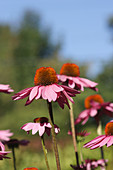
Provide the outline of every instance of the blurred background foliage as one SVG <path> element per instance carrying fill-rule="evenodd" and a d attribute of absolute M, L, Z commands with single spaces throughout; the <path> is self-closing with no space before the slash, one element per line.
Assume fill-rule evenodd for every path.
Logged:
<path fill-rule="evenodd" d="M 71 58 L 67 60 L 63 58 L 60 54 L 60 50 L 62 47 L 61 41 L 54 43 L 51 37 L 51 30 L 47 28 L 43 28 L 40 15 L 35 13 L 31 11 L 27 11 L 18 26 L 14 27 L 10 25 L 6 25 L 0 24 L 0 70 L 1 84 L 9 84 L 14 89 L 15 93 L 25 88 L 30 87 L 34 85 L 34 76 L 37 68 L 44 66 L 48 66 L 53 67 L 58 74 L 62 65 L 62 64 L 68 62 L 73 62 L 80 66 L 80 76 L 82 77 L 89 78 L 90 80 L 98 82 L 99 93 L 102 95 L 105 101 L 113 101 L 112 95 L 113 91 L 112 84 L 113 86 L 113 59 L 107 63 L 103 65 L 103 70 L 95 77 L 87 77 L 88 70 L 90 66 L 87 62 L 87 64 L 76 63 L 76 60 L 72 61 Z M 1 120 L 0 129 L 11 129 L 15 134 L 15 136 L 23 137 L 24 136 L 29 137 L 19 128 L 24 124 L 29 121 L 31 121 L 35 118 L 41 116 L 48 116 L 46 102 L 42 100 L 35 101 L 28 106 L 24 106 L 26 99 L 18 101 L 12 101 L 11 97 L 13 94 L 8 95 L 6 94 L 0 93 L 0 106 L 1 110 L 0 113 Z M 70 128 L 69 113 L 67 106 L 63 110 L 59 107 L 57 103 L 53 103 L 55 122 L 61 129 L 59 137 L 67 137 L 67 132 Z M 85 90 L 81 95 L 77 95 L 74 100 L 75 100 L 74 110 L 75 118 L 84 108 L 84 98 L 90 95 L 97 93 L 89 89 L 85 89 Z M 113 18 L 111 18 L 108 24 L 110 29 L 113 31 Z M 105 122 L 108 120 L 105 116 L 104 118 Z"/>

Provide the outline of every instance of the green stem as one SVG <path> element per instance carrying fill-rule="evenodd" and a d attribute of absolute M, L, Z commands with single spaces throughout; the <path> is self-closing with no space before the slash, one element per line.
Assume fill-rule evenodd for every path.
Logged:
<path fill-rule="evenodd" d="M 59 155 L 58 150 L 56 139 L 56 136 L 54 128 L 54 123 L 53 114 L 52 107 L 52 103 L 47 101 L 48 111 L 49 109 L 49 115 L 50 123 L 52 127 L 51 131 L 52 133 L 52 140 L 55 154 L 56 162 L 57 166 L 57 170 L 61 170 L 60 165 Z"/>
<path fill-rule="evenodd" d="M 76 158 L 76 162 L 78 167 L 81 166 L 79 164 L 79 160 L 77 146 L 76 136 L 75 129 L 74 120 L 73 107 L 71 102 L 69 100 L 70 108 L 70 116 L 71 126 L 72 136 L 74 148 Z"/>
<path fill-rule="evenodd" d="M 46 165 L 48 170 L 50 170 L 47 157 L 47 151 L 45 147 L 44 138 L 44 136 L 41 136 L 41 138 L 42 146 L 45 158 Z"/>
<path fill-rule="evenodd" d="M 14 148 L 13 146 L 12 149 L 13 161 L 14 170 L 16 170 L 16 160 Z"/>
<path fill-rule="evenodd" d="M 79 140 L 78 144 L 80 152 L 81 163 L 83 164 L 84 161 L 83 156 L 82 149 L 80 141 Z"/>

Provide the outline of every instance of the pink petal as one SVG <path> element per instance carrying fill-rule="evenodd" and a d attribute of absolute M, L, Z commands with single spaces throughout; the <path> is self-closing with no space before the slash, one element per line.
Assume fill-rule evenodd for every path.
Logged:
<path fill-rule="evenodd" d="M 95 86 L 99 84 L 85 78 L 80 78 L 79 76 L 79 80 L 83 85 L 85 87 L 95 87 Z"/>
<path fill-rule="evenodd" d="M 34 125 L 34 123 L 30 123 L 32 122 L 28 123 L 25 124 L 20 128 L 26 131 L 29 131 L 33 129 Z"/>
<path fill-rule="evenodd" d="M 1 141 L 0 143 L 0 147 L 1 151 L 5 151 L 5 147 Z"/>
<path fill-rule="evenodd" d="M 44 125 L 45 127 L 52 128 L 51 124 L 49 123 L 44 123 Z"/>
<path fill-rule="evenodd" d="M 75 86 L 75 82 L 74 84 L 73 80 L 69 80 L 68 82 L 68 86 L 72 88 L 76 87 Z"/>
<path fill-rule="evenodd" d="M 45 93 L 48 92 L 49 92 L 49 86 L 45 86 L 42 90 L 42 98 L 45 100 L 49 99 L 48 98 L 48 94 Z"/>
<path fill-rule="evenodd" d="M 88 120 L 89 118 L 89 116 L 85 118 L 84 119 L 82 123 L 83 126 Z"/>
<path fill-rule="evenodd" d="M 32 135 L 36 134 L 40 129 L 40 124 L 38 123 L 34 123 L 32 130 Z"/>
<path fill-rule="evenodd" d="M 91 145 L 99 142 L 105 138 L 107 137 L 104 135 L 100 135 L 102 136 L 99 136 L 89 142 L 85 144 L 84 143 L 84 147 L 87 147 Z"/>
<path fill-rule="evenodd" d="M 70 93 L 75 94 L 80 94 L 80 91 L 77 90 L 64 85 L 60 85 L 62 88 L 63 86 L 63 88 L 66 92 L 72 94 Z"/>
<path fill-rule="evenodd" d="M 60 129 L 56 128 L 55 127 L 55 132 L 56 134 L 59 133 Z"/>
<path fill-rule="evenodd" d="M 40 126 L 39 131 L 39 136 L 42 136 L 44 134 L 45 130 L 45 126 Z"/>
<path fill-rule="evenodd" d="M 75 123 L 75 125 L 81 122 L 82 120 L 82 119 L 78 117 L 79 118 L 76 118 L 74 125 Z"/>
<path fill-rule="evenodd" d="M 31 88 L 27 88 L 23 90 L 21 90 L 21 91 L 17 93 L 13 96 L 12 97 L 13 100 L 17 100 L 22 99 L 28 96 L 33 87 L 29 87 Z"/>
<path fill-rule="evenodd" d="M 67 94 L 65 90 L 63 92 L 66 97 L 74 104 L 74 102 L 72 98 Z"/>
<path fill-rule="evenodd" d="M 44 86 L 39 86 L 37 96 L 35 98 L 36 100 L 40 98 L 42 93 L 42 90 L 46 87 Z"/>
<path fill-rule="evenodd" d="M 110 136 L 110 138 L 108 142 L 107 143 L 107 147 L 111 146 L 113 143 L 113 136 Z"/>
<path fill-rule="evenodd" d="M 91 146 L 90 150 L 96 149 L 96 148 L 100 147 L 100 143 L 98 143 L 94 144 L 93 146 Z"/>
<path fill-rule="evenodd" d="M 57 97 L 57 94 L 54 90 L 53 92 L 52 85 L 47 86 L 49 87 L 46 86 L 46 90 L 45 93 L 49 102 L 54 101 L 56 101 Z"/>
<path fill-rule="evenodd" d="M 110 140 L 110 136 L 107 136 L 106 138 L 102 140 L 99 144 L 100 147 L 104 146 L 106 144 L 108 144 L 106 143 Z"/>
<path fill-rule="evenodd" d="M 93 117 L 97 115 L 97 110 L 95 108 L 91 108 L 89 113 L 91 117 Z"/>
<path fill-rule="evenodd" d="M 91 164 L 89 163 L 87 163 L 86 168 L 87 170 L 91 170 Z"/>
<path fill-rule="evenodd" d="M 113 107 L 113 103 L 110 103 L 109 106 L 112 107 Z"/>
<path fill-rule="evenodd" d="M 63 91 L 63 89 L 60 85 L 54 84 L 50 87 L 54 90 L 52 91 L 59 92 Z"/>
<path fill-rule="evenodd" d="M 84 87 L 80 80 L 78 79 L 81 77 L 73 77 L 74 84 L 75 83 L 76 83 L 75 87 L 78 86 L 80 86 L 80 90 L 83 91 L 84 91 Z"/>
<path fill-rule="evenodd" d="M 82 119 L 83 119 L 89 116 L 90 109 L 85 109 L 87 110 L 82 111 L 79 115 L 78 117 Z"/>
<path fill-rule="evenodd" d="M 67 80 L 67 76 L 63 75 L 57 75 L 58 79 L 64 82 Z"/>
<path fill-rule="evenodd" d="M 30 101 L 34 99 L 37 94 L 38 90 L 38 86 L 36 86 L 31 90 L 29 98 Z"/>
<path fill-rule="evenodd" d="M 106 106 L 105 109 L 109 111 L 113 112 L 113 107 L 109 106 Z"/>
<path fill-rule="evenodd" d="M 54 125 L 54 129 L 56 134 L 60 132 L 60 128 L 55 124 Z"/>

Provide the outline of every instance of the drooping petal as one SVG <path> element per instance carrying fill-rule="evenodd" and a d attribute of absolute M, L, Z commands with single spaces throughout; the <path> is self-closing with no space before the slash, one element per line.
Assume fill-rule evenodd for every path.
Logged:
<path fill-rule="evenodd" d="M 94 108 L 91 108 L 90 111 L 90 113 L 89 113 L 91 117 L 92 117 L 96 116 L 97 112 L 98 111 Z"/>
<path fill-rule="evenodd" d="M 48 94 L 45 93 L 48 92 L 49 92 L 49 86 L 45 86 L 42 90 L 42 94 L 41 95 L 43 99 L 47 100 L 48 98 Z"/>
<path fill-rule="evenodd" d="M 66 97 L 74 104 L 74 100 L 67 94 L 65 90 L 63 92 Z"/>
<path fill-rule="evenodd" d="M 39 136 L 42 136 L 44 134 L 45 130 L 45 126 L 40 126 L 39 129 Z"/>
<path fill-rule="evenodd" d="M 88 115 L 86 118 L 85 117 L 82 123 L 83 126 L 87 121 L 88 121 L 89 117 Z"/>
<path fill-rule="evenodd" d="M 5 151 L 5 147 L 1 141 L 0 143 L 0 147 L 1 151 Z"/>
<path fill-rule="evenodd" d="M 94 87 L 98 85 L 99 84 L 85 78 L 80 78 L 79 76 L 79 80 L 83 85 L 85 87 Z"/>
<path fill-rule="evenodd" d="M 53 90 L 51 85 L 47 86 L 46 87 L 45 93 L 49 102 L 54 101 L 56 101 L 57 97 L 57 93 Z M 43 96 L 42 95 L 42 97 L 43 97 Z"/>
<path fill-rule="evenodd" d="M 81 77 L 73 77 L 73 80 L 75 84 L 75 89 L 76 87 L 76 86 L 82 91 L 84 91 L 84 86 L 83 85 L 79 79 Z"/>
<path fill-rule="evenodd" d="M 33 126 L 32 131 L 32 135 L 36 134 L 39 130 L 40 132 L 40 123 L 34 123 Z"/>
<path fill-rule="evenodd" d="M 32 90 L 33 87 L 29 87 L 31 88 L 27 88 L 23 90 L 22 90 L 19 92 L 15 94 L 13 95 L 15 96 L 12 96 L 13 101 L 14 100 L 18 100 L 23 99 L 29 95 L 31 90 Z"/>
<path fill-rule="evenodd" d="M 90 109 L 85 109 L 87 110 L 82 111 L 79 115 L 78 117 L 83 119 L 89 115 Z"/>
<path fill-rule="evenodd" d="M 68 86 L 72 88 L 76 87 L 75 86 L 75 84 L 73 80 L 69 80 L 68 82 Z"/>
<path fill-rule="evenodd" d="M 105 109 L 111 112 L 113 112 L 113 103 L 109 104 L 109 105 L 105 107 Z"/>
<path fill-rule="evenodd" d="M 36 96 L 38 92 L 38 86 L 35 86 L 31 91 L 29 96 L 29 100 L 32 101 Z"/>
<path fill-rule="evenodd" d="M 30 122 L 25 124 L 20 128 L 22 129 L 28 132 L 28 131 L 32 130 L 33 126 L 34 128 L 34 123 Z"/>
<path fill-rule="evenodd" d="M 76 94 L 80 94 L 81 92 L 77 90 L 64 85 L 62 85 L 60 86 L 64 88 L 63 89 L 68 93 L 71 94 L 71 93 L 75 95 Z"/>
<path fill-rule="evenodd" d="M 107 137 L 103 139 L 99 144 L 100 147 L 104 146 L 106 144 L 108 144 L 106 143 L 110 140 L 110 136 L 105 136 Z"/>
<path fill-rule="evenodd" d="M 57 135 L 60 131 L 60 129 L 55 123 L 54 125 L 55 132 Z"/>
<path fill-rule="evenodd" d="M 48 136 L 50 136 L 51 132 L 51 129 L 49 128 L 45 128 L 45 131 Z"/>
<path fill-rule="evenodd" d="M 63 75 L 59 75 L 59 73 L 57 76 L 60 81 L 65 82 L 67 80 L 68 76 Z"/>
<path fill-rule="evenodd" d="M 110 136 L 110 138 L 108 142 L 107 143 L 107 147 L 111 146 L 113 143 L 113 136 Z"/>
<path fill-rule="evenodd" d="M 63 88 L 60 86 L 56 84 L 54 84 L 50 87 L 54 90 L 52 91 L 58 92 L 63 91 Z"/>
<path fill-rule="evenodd" d="M 96 149 L 96 148 L 100 147 L 100 143 L 99 142 L 97 143 L 92 146 L 91 146 L 90 150 Z"/>
<path fill-rule="evenodd" d="M 36 97 L 35 98 L 37 101 L 40 97 L 41 99 L 42 91 L 45 87 L 46 86 L 39 86 L 38 88 L 38 92 Z"/>
<path fill-rule="evenodd" d="M 44 123 L 44 126 L 48 128 L 52 128 L 51 124 L 49 123 Z"/>
<path fill-rule="evenodd" d="M 105 138 L 107 137 L 105 135 L 101 135 L 97 137 L 89 142 L 86 143 L 86 145 L 85 143 L 83 147 L 88 147 L 92 145 L 93 144 L 97 143 L 101 141 Z"/>

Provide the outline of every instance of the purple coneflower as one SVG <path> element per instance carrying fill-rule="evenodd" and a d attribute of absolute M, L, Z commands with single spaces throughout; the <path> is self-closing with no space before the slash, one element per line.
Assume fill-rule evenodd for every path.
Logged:
<path fill-rule="evenodd" d="M 113 113 L 112 115 L 113 109 L 113 103 L 109 102 L 104 102 L 104 101 L 101 95 L 97 94 L 89 96 L 85 99 L 85 107 L 86 109 L 80 113 L 76 120 L 75 121 L 75 125 L 81 122 L 82 121 L 83 121 L 82 124 L 83 125 L 88 121 L 89 117 L 94 117 L 98 124 L 99 120 L 99 117 L 103 114 L 105 114 L 111 117 L 113 117 Z"/>
<path fill-rule="evenodd" d="M 84 147 L 89 148 L 92 150 L 93 149 L 97 149 L 95 148 L 101 147 L 105 145 L 107 145 L 107 147 L 111 146 L 113 143 L 113 120 L 109 122 L 108 122 L 105 127 L 105 135 L 101 135 L 97 137 L 89 142 L 85 144 L 84 143 Z"/>
<path fill-rule="evenodd" d="M 42 136 L 45 132 L 49 137 L 50 135 L 52 126 L 51 125 L 48 121 L 48 118 L 44 117 L 39 117 L 41 118 L 36 118 L 34 119 L 34 123 L 32 122 L 27 123 L 20 128 L 26 131 L 27 131 L 28 134 L 31 129 L 32 131 L 32 135 L 37 134 L 35 133 L 39 132 L 39 136 Z M 55 133 L 57 133 L 55 134 L 59 133 L 60 130 L 58 126 L 54 124 Z"/>
<path fill-rule="evenodd" d="M 28 97 L 28 99 L 25 105 L 31 104 L 30 103 L 35 99 L 37 100 L 42 98 L 43 99 L 49 101 L 47 102 L 55 101 L 53 102 L 57 101 L 61 108 L 64 108 L 64 104 L 67 104 L 69 108 L 68 98 L 72 103 L 74 103 L 73 99 L 70 97 L 74 97 L 75 95 L 81 93 L 76 90 L 69 87 L 63 85 L 59 85 L 58 83 L 58 79 L 56 73 L 54 69 L 50 67 L 42 67 L 38 69 L 37 70 L 34 79 L 34 87 L 27 88 L 15 94 L 12 98 L 13 100 L 17 100 L 22 99 Z"/>
<path fill-rule="evenodd" d="M 80 76 L 80 73 L 79 66 L 73 63 L 66 63 L 64 64 L 63 65 L 60 71 L 60 75 L 59 73 L 57 76 L 60 82 L 67 83 L 69 87 L 77 89 L 81 89 L 79 90 L 84 91 L 84 87 L 86 87 L 92 89 L 96 91 L 98 91 L 98 90 L 95 86 L 99 84 L 85 78 L 78 77 Z"/>

